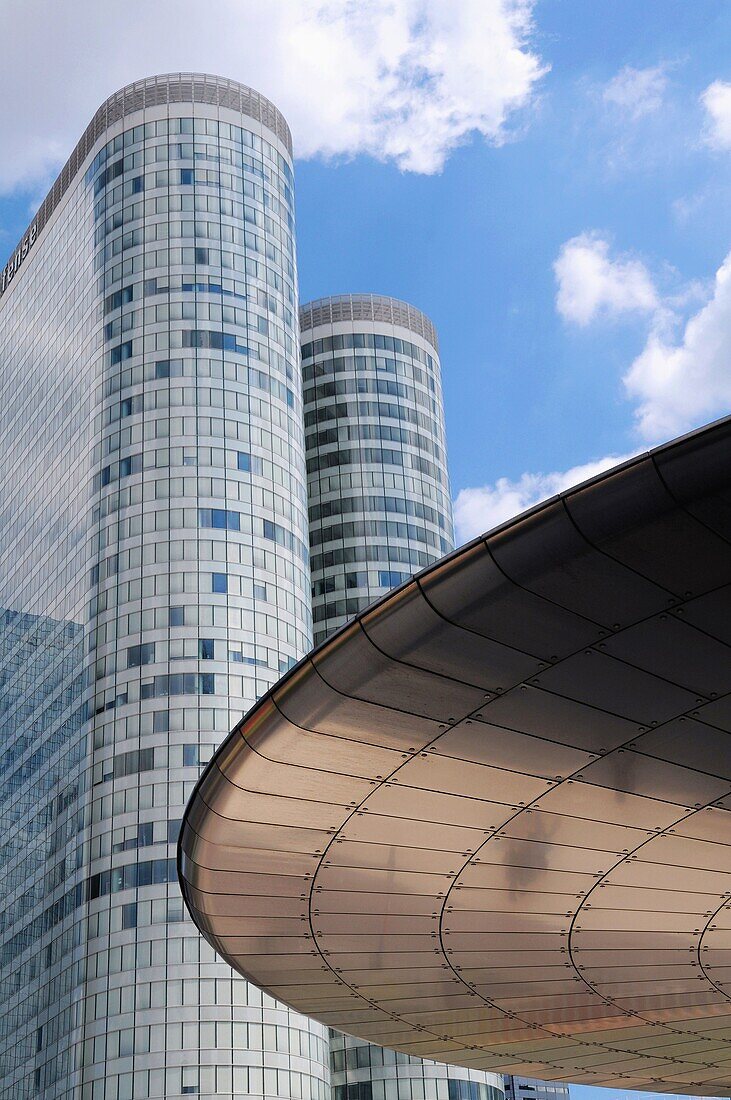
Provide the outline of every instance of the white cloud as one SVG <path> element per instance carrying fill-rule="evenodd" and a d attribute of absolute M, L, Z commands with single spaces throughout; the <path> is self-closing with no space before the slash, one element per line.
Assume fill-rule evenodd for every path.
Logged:
<path fill-rule="evenodd" d="M 660 324 L 654 325 L 643 351 L 634 361 L 624 378 L 624 385 L 629 396 L 638 403 L 636 415 L 638 429 L 643 438 L 654 441 L 671 437 L 684 430 L 731 411 L 731 252 L 717 271 L 713 288 L 707 301 L 685 324 L 679 339 L 673 341 Z"/>
<path fill-rule="evenodd" d="M 512 481 L 506 478 L 500 478 L 493 484 L 475 488 L 461 489 L 454 503 L 454 509 L 457 543 L 461 544 L 476 536 L 486 532 L 546 499 L 584 481 L 624 461 L 633 455 L 612 455 L 580 465 L 563 472 L 541 473 L 524 473 L 519 479 Z"/>
<path fill-rule="evenodd" d="M 664 66 L 651 67 L 643 69 L 635 69 L 627 65 L 617 73 L 603 88 L 602 95 L 604 102 L 619 110 L 633 120 L 656 111 L 662 104 L 667 84 L 667 78 Z"/>
<path fill-rule="evenodd" d="M 642 262 L 630 257 L 610 258 L 608 242 L 596 233 L 584 233 L 569 240 L 562 247 L 553 266 L 558 286 L 556 301 L 557 311 L 567 320 L 583 327 L 600 315 L 611 317 L 628 312 L 648 313 L 658 309 L 659 298 L 651 276 Z"/>
<path fill-rule="evenodd" d="M 0 114 L 0 190 L 33 183 L 61 164 L 99 103 L 121 85 L 147 75 L 170 71 L 207 71 L 237 79 L 258 89 L 281 108 L 292 128 L 298 156 L 366 154 L 413 172 L 439 171 L 452 150 L 475 133 L 496 144 L 506 139 L 511 114 L 528 104 L 545 67 L 530 47 L 533 0 L 381 0 L 213 0 L 130 0 L 120 5 L 88 0 L 49 4 L 42 0 L 0 4 L 0 40 L 8 44 L 3 65 L 3 110 Z"/>
<path fill-rule="evenodd" d="M 717 149 L 722 150 L 731 149 L 731 83 L 718 80 L 709 85 L 702 94 L 701 101 L 708 115 L 707 138 L 708 144 Z"/>

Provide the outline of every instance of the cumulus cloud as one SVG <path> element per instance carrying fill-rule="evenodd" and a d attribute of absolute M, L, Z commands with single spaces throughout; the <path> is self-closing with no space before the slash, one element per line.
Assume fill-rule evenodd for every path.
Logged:
<path fill-rule="evenodd" d="M 454 503 L 454 511 L 457 542 L 461 544 L 476 536 L 488 531 L 500 524 L 552 496 L 584 481 L 632 457 L 633 453 L 622 455 L 610 455 L 572 468 L 563 472 L 541 473 L 524 473 L 516 481 L 501 477 L 494 483 L 479 487 L 461 489 Z"/>
<path fill-rule="evenodd" d="M 605 103 L 617 109 L 623 114 L 634 120 L 657 110 L 662 104 L 668 81 L 664 66 L 659 66 L 640 69 L 624 66 L 602 89 L 602 98 Z"/>
<path fill-rule="evenodd" d="M 597 233 L 583 233 L 565 242 L 554 264 L 557 287 L 556 308 L 563 318 L 583 327 L 600 315 L 612 317 L 625 313 L 647 313 L 658 309 L 659 298 L 651 276 L 642 262 L 627 256 L 611 258 L 609 243 Z"/>
<path fill-rule="evenodd" d="M 707 125 L 706 138 L 709 145 L 720 150 L 731 150 L 731 83 L 718 80 L 709 85 L 702 94 L 701 101 L 707 113 Z"/>
<path fill-rule="evenodd" d="M 0 6 L 0 40 L 10 44 L 3 65 L 3 110 L 0 114 L 0 190 L 33 184 L 59 166 L 100 102 L 123 84 L 153 73 L 181 70 L 214 72 L 252 85 L 275 102 L 289 120 L 299 157 L 366 155 L 396 163 L 403 170 L 426 173 L 439 171 L 452 150 L 475 133 L 494 143 L 504 142 L 513 113 L 528 104 L 545 67 L 531 47 L 533 0 L 461 0 L 457 5 L 438 0 L 255 0 L 129 0 L 122 5 L 76 0 L 73 4 L 28 0 Z"/>
<path fill-rule="evenodd" d="M 705 304 L 689 318 L 677 339 L 669 338 L 664 325 L 654 325 L 642 353 L 635 359 L 624 378 L 627 393 L 637 404 L 637 426 L 643 438 L 654 441 L 670 437 L 731 410 L 731 252 L 717 271 L 711 294 Z"/>

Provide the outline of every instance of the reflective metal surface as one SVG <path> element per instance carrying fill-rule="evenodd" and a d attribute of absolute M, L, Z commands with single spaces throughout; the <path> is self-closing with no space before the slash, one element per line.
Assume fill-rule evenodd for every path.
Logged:
<path fill-rule="evenodd" d="M 361 615 L 287 675 L 234 730 L 203 775 L 186 812 L 179 867 L 187 904 L 203 934 L 243 975 L 309 1016 L 387 1047 L 471 1067 L 628 1088 L 731 1096 L 731 422 L 727 420 L 671 443 L 546 503 L 438 563 Z"/>

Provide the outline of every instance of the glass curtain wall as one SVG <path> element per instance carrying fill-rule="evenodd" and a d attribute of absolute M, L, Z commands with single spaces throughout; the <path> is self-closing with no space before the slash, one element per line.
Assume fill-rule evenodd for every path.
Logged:
<path fill-rule="evenodd" d="M 0 1097 L 88 1100 L 249 1096 L 325 1100 L 329 1086 L 328 1033 L 250 986 L 219 961 L 183 913 L 174 862 L 182 810 L 204 763 L 235 722 L 311 645 L 305 466 L 300 386 L 291 147 L 286 123 L 272 105 L 250 89 L 217 78 L 177 74 L 132 84 L 104 103 L 40 210 L 32 241 L 0 300 L 2 479 L 0 638 L 2 661 L 3 861 L 9 887 L 0 916 L 3 1016 L 0 1026 Z M 273 903 L 264 873 L 259 910 L 252 914 L 252 935 L 261 936 Z M 259 809 L 253 803 L 251 829 L 256 834 Z"/>

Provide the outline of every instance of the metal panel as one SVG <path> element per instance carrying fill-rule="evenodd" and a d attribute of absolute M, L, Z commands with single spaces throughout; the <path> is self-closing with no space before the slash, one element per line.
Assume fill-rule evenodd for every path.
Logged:
<path fill-rule="evenodd" d="M 289 674 L 240 724 L 218 753 L 192 798 L 181 843 L 183 892 L 202 931 L 242 973 L 302 1011 L 371 1041 L 470 1067 L 639 1089 L 731 1096 L 731 545 L 731 421 L 724 421 L 612 470 L 452 554 L 362 614 Z M 271 912 L 262 904 L 270 882 Z"/>

